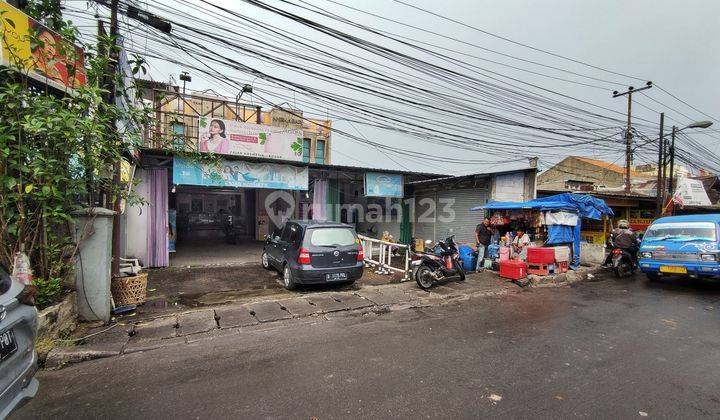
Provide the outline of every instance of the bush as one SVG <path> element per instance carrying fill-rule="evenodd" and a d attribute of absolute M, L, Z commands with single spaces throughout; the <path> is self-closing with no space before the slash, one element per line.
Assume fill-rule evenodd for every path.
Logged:
<path fill-rule="evenodd" d="M 52 278 L 48 279 L 40 278 L 33 279 L 33 284 L 36 288 L 35 302 L 40 310 L 57 302 L 62 292 L 62 280 L 59 278 Z"/>

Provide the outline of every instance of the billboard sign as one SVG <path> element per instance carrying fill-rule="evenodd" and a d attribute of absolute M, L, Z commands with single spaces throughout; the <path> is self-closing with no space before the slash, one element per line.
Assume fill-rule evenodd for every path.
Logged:
<path fill-rule="evenodd" d="M 685 178 L 681 178 L 678 182 L 678 186 L 673 197 L 674 202 L 682 207 L 691 206 L 708 206 L 712 205 L 703 184 L 700 180 Z"/>
<path fill-rule="evenodd" d="M 267 158 L 302 162 L 302 130 L 295 128 L 285 128 L 273 126 L 247 123 L 239 121 L 213 118 L 202 116 L 199 120 L 199 152 L 214 153 L 259 158 Z"/>
<path fill-rule="evenodd" d="M 173 157 L 173 183 L 179 185 L 193 185 L 223 187 L 256 188 L 291 190 L 308 190 L 309 172 L 308 167 L 298 167 L 290 165 L 223 160 L 216 164 L 208 163 L 191 162 L 183 158 Z"/>
<path fill-rule="evenodd" d="M 63 91 L 71 91 L 86 84 L 86 75 L 84 65 L 84 54 L 83 49 L 71 43 L 58 34 L 39 23 L 18 9 L 5 2 L 0 1 L 0 41 L 3 45 L 0 49 L 0 65 L 18 68 L 26 73 L 33 79 Z"/>
<path fill-rule="evenodd" d="M 404 195 L 403 189 L 404 183 L 404 179 L 402 174 L 391 174 L 370 172 L 366 172 L 365 177 L 365 197 L 387 197 L 402 198 Z"/>

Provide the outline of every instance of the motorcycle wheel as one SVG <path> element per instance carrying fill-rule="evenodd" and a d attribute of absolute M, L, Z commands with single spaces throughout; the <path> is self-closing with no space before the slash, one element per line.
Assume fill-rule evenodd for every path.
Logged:
<path fill-rule="evenodd" d="M 431 271 L 427 266 L 421 265 L 415 272 L 415 278 L 416 282 L 421 289 L 426 290 L 431 288 L 434 284 L 434 280 L 432 276 Z"/>
<path fill-rule="evenodd" d="M 626 270 L 626 264 L 622 263 L 618 266 L 614 268 L 614 272 L 616 277 L 618 278 L 625 277 L 627 274 L 628 270 Z"/>
<path fill-rule="evenodd" d="M 459 280 L 461 281 L 465 281 L 466 277 L 466 274 L 463 267 L 461 265 L 459 268 Z"/>

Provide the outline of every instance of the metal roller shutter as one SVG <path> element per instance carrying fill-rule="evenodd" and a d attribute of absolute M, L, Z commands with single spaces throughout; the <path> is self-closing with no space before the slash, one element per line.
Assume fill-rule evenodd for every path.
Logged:
<path fill-rule="evenodd" d="M 440 238 L 435 239 L 443 239 L 451 234 L 455 234 L 455 240 L 459 243 L 475 243 L 475 237 L 474 233 L 476 225 L 481 222 L 484 215 L 483 211 L 470 212 L 470 208 L 480 205 L 485 204 L 488 198 L 488 191 L 477 188 L 438 191 L 438 209 L 436 229 L 435 232 Z M 442 210 L 445 205 L 446 200 L 454 200 L 451 207 L 455 214 L 455 219 L 444 221 L 443 216 L 447 217 L 449 213 Z"/>
<path fill-rule="evenodd" d="M 431 193 L 415 194 L 413 220 L 413 237 L 425 240 L 429 239 L 434 241 L 435 223 L 435 212 L 428 212 L 427 198 L 434 202 L 435 198 L 435 192 Z M 423 217 L 421 222 L 421 215 Z"/>

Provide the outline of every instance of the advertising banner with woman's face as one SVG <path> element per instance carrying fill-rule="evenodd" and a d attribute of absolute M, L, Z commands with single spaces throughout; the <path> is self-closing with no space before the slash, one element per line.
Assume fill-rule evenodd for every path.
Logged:
<path fill-rule="evenodd" d="M 16 8 L 5 2 L 0 2 L 0 43 L 0 66 L 6 66 L 19 67 L 28 71 L 28 76 L 49 86 L 64 91 L 71 91 L 86 84 L 86 75 L 84 65 L 84 53 L 82 48 L 71 43 L 55 32 L 44 26 Z"/>
<path fill-rule="evenodd" d="M 200 117 L 199 124 L 199 151 L 203 152 L 252 157 L 298 161 L 302 161 L 302 130 L 247 123 L 233 120 L 217 119 L 206 117 Z"/>

